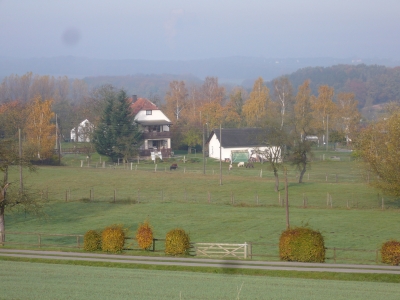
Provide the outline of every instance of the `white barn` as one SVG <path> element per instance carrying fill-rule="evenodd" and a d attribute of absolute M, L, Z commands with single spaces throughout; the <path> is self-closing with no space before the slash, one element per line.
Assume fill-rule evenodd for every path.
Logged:
<path fill-rule="evenodd" d="M 272 150 L 273 153 L 279 153 L 279 161 L 280 159 L 280 151 L 277 147 L 269 145 L 267 141 L 267 131 L 260 128 L 230 128 L 224 129 L 224 127 L 221 131 L 222 138 L 221 157 L 223 161 L 228 159 L 232 162 L 247 162 L 250 158 L 268 160 L 268 154 Z M 220 147 L 221 143 L 220 130 L 216 129 L 211 132 L 207 142 L 208 144 L 209 157 L 219 160 L 220 158 Z"/>

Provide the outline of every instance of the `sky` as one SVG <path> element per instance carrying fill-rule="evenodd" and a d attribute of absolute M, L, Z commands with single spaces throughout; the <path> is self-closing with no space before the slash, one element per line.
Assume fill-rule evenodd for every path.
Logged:
<path fill-rule="evenodd" d="M 27 58 L 69 56 L 106 59 L 188 60 L 239 56 L 273 58 L 315 58 L 319 57 L 400 59 L 400 0 L 211 0 L 192 1 L 188 0 L 0 0 L 0 57 Z"/>

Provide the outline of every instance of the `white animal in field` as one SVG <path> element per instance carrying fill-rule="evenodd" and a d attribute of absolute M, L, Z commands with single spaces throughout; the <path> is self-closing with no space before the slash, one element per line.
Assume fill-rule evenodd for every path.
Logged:
<path fill-rule="evenodd" d="M 229 172 L 232 168 L 232 164 L 230 164 L 229 167 Z"/>
<path fill-rule="evenodd" d="M 244 162 L 239 162 L 238 165 L 238 167 L 244 167 L 244 165 L 245 167 Z"/>

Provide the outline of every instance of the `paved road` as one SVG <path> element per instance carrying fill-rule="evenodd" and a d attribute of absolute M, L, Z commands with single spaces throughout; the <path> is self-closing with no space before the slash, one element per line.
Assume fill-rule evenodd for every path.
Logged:
<path fill-rule="evenodd" d="M 181 266 L 200 267 L 228 268 L 245 269 L 274 270 L 299 271 L 326 272 L 353 273 L 368 273 L 391 274 L 400 274 L 400 266 L 374 265 L 331 264 L 319 263 L 276 262 L 262 261 L 208 259 L 194 258 L 159 257 L 141 256 L 134 256 L 110 254 L 84 253 L 53 251 L 20 250 L 8 249 L 0 249 L 0 256 L 28 258 L 55 259 L 60 260 L 83 261 L 108 262 L 150 265 Z"/>

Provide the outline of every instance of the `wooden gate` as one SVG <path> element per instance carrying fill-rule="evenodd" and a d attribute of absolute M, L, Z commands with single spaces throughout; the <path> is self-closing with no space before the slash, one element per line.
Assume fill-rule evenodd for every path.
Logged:
<path fill-rule="evenodd" d="M 215 243 L 194 243 L 193 246 L 195 250 L 196 256 L 217 257 L 225 257 L 242 258 L 247 259 L 248 257 L 250 245 L 246 243 L 242 244 Z"/>

